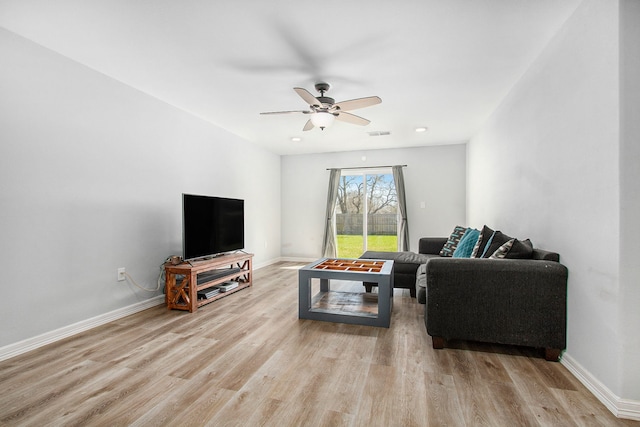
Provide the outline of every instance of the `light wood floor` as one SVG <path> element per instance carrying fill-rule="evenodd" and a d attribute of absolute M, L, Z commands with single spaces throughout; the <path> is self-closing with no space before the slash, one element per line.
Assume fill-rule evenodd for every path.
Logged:
<path fill-rule="evenodd" d="M 311 321 L 297 319 L 297 263 L 281 263 L 255 271 L 254 286 L 206 306 L 193 314 L 168 310 L 162 305 L 0 363 L 0 425 L 40 426 L 49 425 L 116 425 L 357 426 L 539 426 L 605 426 L 638 425 L 614 418 L 560 363 L 546 362 L 537 350 L 460 342 L 449 343 L 455 348 L 433 350 L 423 324 L 423 307 L 404 290 L 395 290 L 393 319 L 389 329 Z"/>

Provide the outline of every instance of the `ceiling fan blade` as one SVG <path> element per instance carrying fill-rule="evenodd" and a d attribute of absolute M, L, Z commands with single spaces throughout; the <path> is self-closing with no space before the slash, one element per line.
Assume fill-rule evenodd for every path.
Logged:
<path fill-rule="evenodd" d="M 303 129 L 303 131 L 308 131 L 314 128 L 314 126 L 310 119 L 308 120 Z"/>
<path fill-rule="evenodd" d="M 311 111 L 303 110 L 294 110 L 290 111 L 284 111 L 266 112 L 262 112 L 259 114 L 263 115 L 282 114 L 298 113 L 309 114 L 311 113 Z"/>
<path fill-rule="evenodd" d="M 335 104 L 335 107 L 339 107 L 340 110 L 344 111 L 348 111 L 367 107 L 378 104 L 382 102 L 381 98 L 377 96 L 368 97 L 343 101 Z"/>
<path fill-rule="evenodd" d="M 353 114 L 345 112 L 341 112 L 337 115 L 336 116 L 336 120 L 337 120 L 357 125 L 365 126 L 369 124 L 371 120 L 368 120 Z"/>
<path fill-rule="evenodd" d="M 318 99 L 305 89 L 297 87 L 293 89 L 298 93 L 298 94 L 307 104 L 311 106 L 316 105 L 314 106 L 322 107 L 322 104 Z"/>

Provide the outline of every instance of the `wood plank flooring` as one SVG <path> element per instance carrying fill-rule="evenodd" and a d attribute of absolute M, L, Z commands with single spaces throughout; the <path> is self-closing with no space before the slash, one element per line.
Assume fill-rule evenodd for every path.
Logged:
<path fill-rule="evenodd" d="M 193 314 L 156 307 L 0 363 L 0 426 L 82 425 L 137 426 L 161 425 L 260 426 L 621 426 L 640 424 L 616 418 L 560 364 L 545 361 L 540 350 L 454 341 L 445 350 L 433 350 L 423 322 L 423 307 L 404 290 L 396 290 L 390 329 L 303 320 L 297 319 L 297 263 L 280 263 L 255 271 L 253 288 L 243 290 L 199 309 Z"/>

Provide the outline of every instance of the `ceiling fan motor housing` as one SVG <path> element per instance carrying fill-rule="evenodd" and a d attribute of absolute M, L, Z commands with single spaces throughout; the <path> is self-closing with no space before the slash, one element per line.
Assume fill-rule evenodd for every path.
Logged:
<path fill-rule="evenodd" d="M 323 105 L 327 105 L 328 107 L 332 106 L 335 102 L 335 100 L 334 99 L 330 97 L 320 96 L 321 97 L 316 97 Z"/>

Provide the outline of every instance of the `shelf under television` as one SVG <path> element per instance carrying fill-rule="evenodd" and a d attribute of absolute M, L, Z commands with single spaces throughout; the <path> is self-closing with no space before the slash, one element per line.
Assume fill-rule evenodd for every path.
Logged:
<path fill-rule="evenodd" d="M 221 292 L 213 297 L 205 299 L 198 299 L 197 302 L 198 307 L 205 305 L 227 296 L 243 289 L 250 287 L 252 285 L 245 283 L 239 283 L 237 287 L 231 290 L 225 292 Z"/>
<path fill-rule="evenodd" d="M 222 298 L 238 291 L 252 286 L 252 260 L 253 254 L 241 253 L 234 253 L 221 256 L 206 260 L 184 263 L 177 265 L 165 264 L 166 281 L 165 286 L 165 301 L 168 309 L 188 310 L 193 313 L 197 308 Z M 238 287 L 226 292 L 222 292 L 207 299 L 198 299 L 197 292 L 222 283 L 229 280 L 238 281 Z M 198 284 L 198 275 L 206 275 L 207 273 L 216 275 L 214 279 Z M 225 274 L 224 270 L 228 268 L 230 273 Z"/>

